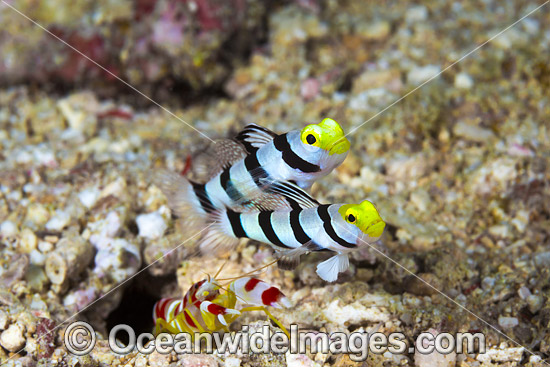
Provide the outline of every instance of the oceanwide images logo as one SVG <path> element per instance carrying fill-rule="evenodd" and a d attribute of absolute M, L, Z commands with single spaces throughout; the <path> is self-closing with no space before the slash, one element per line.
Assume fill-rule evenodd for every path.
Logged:
<path fill-rule="evenodd" d="M 415 349 L 424 354 L 437 353 L 447 354 L 452 352 L 463 353 L 485 352 L 485 338 L 483 334 L 458 333 L 454 336 L 448 333 L 442 333 L 435 336 L 430 333 L 422 333 L 417 337 L 415 345 L 409 347 L 405 335 L 397 332 L 388 335 L 379 332 L 371 333 L 357 331 L 348 334 L 341 332 L 328 333 L 299 331 L 298 325 L 291 325 L 290 338 L 282 332 L 271 333 L 268 324 L 254 330 L 245 325 L 240 331 L 233 333 L 181 333 L 177 334 L 161 333 L 156 336 L 150 333 L 136 334 L 130 326 L 122 324 L 114 327 L 109 334 L 109 346 L 114 353 L 123 355 L 135 351 L 144 354 L 149 354 L 155 351 L 162 354 L 168 354 L 174 352 L 179 354 L 206 353 L 214 352 L 234 354 L 238 352 L 246 354 L 251 353 L 280 353 L 305 354 L 308 348 L 312 353 L 350 354 L 350 359 L 357 361 L 364 361 L 369 353 L 380 354 L 387 352 L 394 354 L 414 353 Z M 92 352 L 97 339 L 93 328 L 85 322 L 76 322 L 67 327 L 64 339 L 67 350 L 76 355 L 84 355 Z M 118 339 L 126 333 L 129 343 L 124 346 Z"/>

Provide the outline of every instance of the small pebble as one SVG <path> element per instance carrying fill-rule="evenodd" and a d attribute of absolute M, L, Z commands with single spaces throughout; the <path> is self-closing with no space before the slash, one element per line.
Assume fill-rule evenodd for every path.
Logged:
<path fill-rule="evenodd" d="M 34 160 L 37 164 L 51 168 L 55 168 L 59 165 L 58 164 L 56 160 L 54 152 L 44 147 L 40 147 L 33 150 Z"/>
<path fill-rule="evenodd" d="M 390 33 L 391 29 L 391 24 L 387 21 L 378 21 L 371 24 L 368 24 L 364 27 L 360 27 L 357 29 L 357 33 L 366 39 L 374 41 L 378 40 L 382 40 L 388 37 Z"/>
<path fill-rule="evenodd" d="M 516 28 L 511 28 L 497 37 L 493 39 L 494 46 L 506 50 L 511 49 L 515 45 L 521 44 L 525 44 L 526 40 L 527 40 L 525 34 L 521 32 Z M 495 30 L 494 33 L 495 34 L 499 31 Z M 490 35 L 493 36 L 493 34 Z"/>
<path fill-rule="evenodd" d="M 405 17 L 406 17 L 406 21 L 409 23 L 421 22 L 426 20 L 428 15 L 428 11 L 426 7 L 422 5 L 415 5 L 417 6 L 413 6 L 407 10 Z"/>
<path fill-rule="evenodd" d="M 49 280 L 42 266 L 30 265 L 25 275 L 25 278 L 30 288 L 34 290 L 39 292 L 43 290 L 45 286 L 49 281 Z"/>
<path fill-rule="evenodd" d="M 437 75 L 441 70 L 439 66 L 435 65 L 428 65 L 426 66 L 413 68 L 407 75 L 407 82 L 413 86 L 417 86 L 429 80 Z"/>
<path fill-rule="evenodd" d="M 94 260 L 95 263 L 94 272 L 100 276 L 107 274 L 116 282 L 121 282 L 137 272 L 141 264 L 141 256 L 139 246 L 124 239 L 118 238 L 117 239 L 109 240 L 105 246 L 97 251 Z"/>
<path fill-rule="evenodd" d="M 0 234 L 2 238 L 14 237 L 17 233 L 18 232 L 17 227 L 13 222 L 9 221 L 5 221 L 0 224 Z"/>
<path fill-rule="evenodd" d="M 483 366 L 490 365 L 495 365 L 495 363 L 510 362 L 518 362 L 522 359 L 525 349 L 524 347 L 507 348 L 501 344 L 501 346 L 492 348 L 486 350 L 486 353 L 481 353 L 476 356 L 476 360 L 483 362 Z M 516 365 L 515 363 L 511 365 Z M 512 364 L 505 364 L 510 365 Z"/>
<path fill-rule="evenodd" d="M 491 277 L 486 277 L 482 280 L 481 285 L 482 289 L 484 290 L 488 290 L 492 288 L 495 284 L 495 279 Z"/>
<path fill-rule="evenodd" d="M 42 205 L 37 203 L 35 204 L 31 204 L 28 209 L 25 219 L 25 223 L 34 225 L 33 228 L 42 226 L 44 224 L 48 221 L 50 215 L 49 211 Z"/>
<path fill-rule="evenodd" d="M 37 247 L 37 238 L 33 231 L 27 228 L 24 228 L 21 233 L 20 242 L 19 241 L 20 249 L 25 253 L 30 253 L 36 249 Z"/>
<path fill-rule="evenodd" d="M 530 294 L 526 299 L 530 312 L 534 314 L 538 312 L 542 307 L 543 303 L 543 299 L 541 295 L 536 295 Z"/>
<path fill-rule="evenodd" d="M 327 320 L 336 324 L 343 325 L 347 323 L 356 324 L 367 322 L 384 322 L 389 321 L 390 317 L 386 310 L 383 310 L 377 307 L 367 307 L 359 302 L 355 302 L 351 304 L 346 304 L 340 300 L 336 299 L 327 306 L 322 312 Z"/>
<path fill-rule="evenodd" d="M 523 28 L 529 33 L 531 34 L 535 34 L 539 32 L 540 26 L 539 21 L 535 19 L 533 19 L 527 18 L 522 21 Z"/>
<path fill-rule="evenodd" d="M 550 251 L 545 251 L 547 252 L 542 252 L 535 255 L 534 257 L 534 261 L 537 267 L 542 268 L 546 268 L 550 267 Z"/>
<path fill-rule="evenodd" d="M 89 209 L 93 207 L 95 205 L 99 198 L 101 192 L 97 188 L 93 187 L 94 188 L 89 188 L 82 191 L 78 194 L 78 197 L 80 201 L 85 207 Z"/>
<path fill-rule="evenodd" d="M 225 359 L 225 367 L 237 367 L 241 366 L 241 359 L 240 359 L 236 357 L 229 357 Z"/>
<path fill-rule="evenodd" d="M 79 129 L 83 124 L 86 116 L 85 111 L 79 110 L 74 110 L 70 103 L 68 98 L 57 101 L 57 105 L 69 124 L 73 129 Z"/>
<path fill-rule="evenodd" d="M 2 288 L 9 289 L 13 285 L 24 277 L 29 265 L 29 260 L 27 255 L 15 253 L 11 257 L 7 263 L 7 269 L 1 269 L 4 270 L 0 275 L 0 283 Z"/>
<path fill-rule="evenodd" d="M 518 289 L 518 294 L 521 299 L 527 299 L 531 294 L 530 290 L 527 287 L 523 286 Z"/>
<path fill-rule="evenodd" d="M 16 352 L 20 350 L 25 344 L 25 339 L 23 333 L 24 332 L 23 327 L 16 323 L 9 326 L 8 329 L 4 330 L 0 336 L 0 344 L 7 350 L 11 352 Z"/>
<path fill-rule="evenodd" d="M 541 364 L 542 366 L 541 360 L 542 362 L 542 358 L 540 356 L 536 355 L 531 355 L 529 359 L 529 363 L 532 363 L 533 365 L 538 364 L 536 365 Z"/>
<path fill-rule="evenodd" d="M 515 227 L 518 232 L 523 233 L 524 233 L 529 223 L 529 212 L 525 210 L 519 210 L 514 219 L 510 223 Z"/>
<path fill-rule="evenodd" d="M 500 238 L 508 238 L 510 234 L 510 231 L 508 226 L 504 224 L 500 225 L 496 225 L 489 227 L 488 231 L 493 237 Z"/>
<path fill-rule="evenodd" d="M 453 130 L 454 134 L 468 140 L 476 142 L 485 142 L 495 136 L 493 132 L 490 130 L 461 120 L 454 126 Z"/>
<path fill-rule="evenodd" d="M 453 351 L 448 354 L 443 354 L 434 349 L 431 353 L 427 354 L 422 354 L 417 348 L 414 355 L 415 366 L 420 367 L 452 367 L 456 365 L 457 354 Z M 434 341 L 429 341 L 425 339 L 423 345 L 424 349 L 435 343 Z M 436 336 L 440 333 L 435 329 L 431 329 L 427 331 L 434 336 Z"/>
<path fill-rule="evenodd" d="M 61 210 L 57 210 L 53 217 L 46 223 L 46 229 L 52 231 L 60 231 L 64 228 L 70 223 L 71 217 L 66 211 Z"/>
<path fill-rule="evenodd" d="M 44 238 L 45 241 L 51 243 L 51 244 L 55 244 L 59 241 L 59 237 L 55 235 L 46 235 Z"/>
<path fill-rule="evenodd" d="M 473 85 L 473 80 L 467 73 L 461 72 L 463 73 L 460 73 L 455 76 L 454 85 L 456 88 L 463 89 L 470 89 Z"/>
<path fill-rule="evenodd" d="M 164 233 L 167 228 L 167 224 L 161 214 L 157 212 L 152 213 L 137 215 L 136 221 L 139 231 L 139 236 L 144 237 L 151 239 L 157 239 L 161 237 Z"/>
<path fill-rule="evenodd" d="M 416 190 L 418 191 L 413 192 L 410 197 L 411 203 L 417 208 L 419 212 L 423 212 L 427 210 L 431 201 L 429 194 L 424 190 Z"/>
<path fill-rule="evenodd" d="M 50 252 L 54 247 L 52 243 L 45 241 L 39 241 L 38 246 L 38 250 L 39 248 L 40 252 L 45 253 L 43 254 Z"/>
<path fill-rule="evenodd" d="M 508 317 L 500 316 L 498 320 L 499 325 L 503 328 L 506 329 L 511 329 L 519 324 L 519 322 L 517 318 L 515 317 Z"/>
<path fill-rule="evenodd" d="M 0 309 L 0 330 L 5 330 L 9 324 L 9 317 L 7 313 Z"/>
<path fill-rule="evenodd" d="M 124 179 L 120 178 L 118 178 L 118 179 L 110 183 L 101 191 L 100 198 L 103 198 L 111 195 L 117 197 L 123 195 L 126 188 L 126 183 Z"/>

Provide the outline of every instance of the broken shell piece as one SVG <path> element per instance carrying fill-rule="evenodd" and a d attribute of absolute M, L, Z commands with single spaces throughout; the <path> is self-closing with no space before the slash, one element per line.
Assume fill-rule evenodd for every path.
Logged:
<path fill-rule="evenodd" d="M 3 271 L 0 276 L 0 284 L 3 288 L 8 289 L 14 285 L 15 283 L 24 278 L 26 272 L 29 264 L 29 259 L 27 255 L 23 254 L 14 254 L 10 260 L 7 270 Z"/>
<path fill-rule="evenodd" d="M 93 253 L 93 248 L 91 244 L 79 236 L 75 236 L 63 238 L 57 243 L 56 248 L 53 252 L 49 253 L 46 259 L 45 268 L 46 274 L 53 284 L 61 285 L 67 280 L 76 276 L 89 264 L 92 259 Z"/>

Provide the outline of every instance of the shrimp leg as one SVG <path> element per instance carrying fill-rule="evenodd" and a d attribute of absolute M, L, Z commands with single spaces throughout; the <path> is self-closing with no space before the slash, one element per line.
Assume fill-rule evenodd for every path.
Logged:
<path fill-rule="evenodd" d="M 288 331 L 279 320 L 274 317 L 267 309 L 266 307 L 262 306 L 249 306 L 251 307 L 246 307 L 242 309 L 241 308 L 241 312 L 254 311 L 261 311 L 265 313 L 286 335 L 290 338 L 290 335 Z"/>
<path fill-rule="evenodd" d="M 208 301 L 203 301 L 200 306 L 201 315 L 206 325 L 210 330 L 215 331 L 216 329 L 216 325 L 215 323 L 217 319 L 224 329 L 227 329 L 227 321 L 224 316 L 225 315 L 233 316 L 234 315 L 240 315 L 241 312 L 235 309 L 225 307 L 215 303 Z"/>

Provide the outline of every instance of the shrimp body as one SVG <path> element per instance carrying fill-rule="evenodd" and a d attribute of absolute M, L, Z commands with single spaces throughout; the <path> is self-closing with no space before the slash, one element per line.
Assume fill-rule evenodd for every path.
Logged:
<path fill-rule="evenodd" d="M 277 308 L 290 307 L 290 301 L 279 289 L 253 277 L 243 277 L 232 282 L 225 292 L 221 292 L 222 288 L 215 279 L 204 279 L 192 285 L 183 298 L 164 298 L 156 303 L 153 310 L 153 318 L 155 322 L 155 334 L 165 331 L 172 333 L 186 332 L 192 334 L 196 332 L 213 332 L 221 330 L 228 331 L 228 326 L 238 318 L 242 312 L 258 310 L 263 312 L 288 334 L 286 330 L 279 321 L 274 318 L 265 307 L 268 306 Z M 235 308 L 239 300 L 247 306 L 239 310 Z"/>

